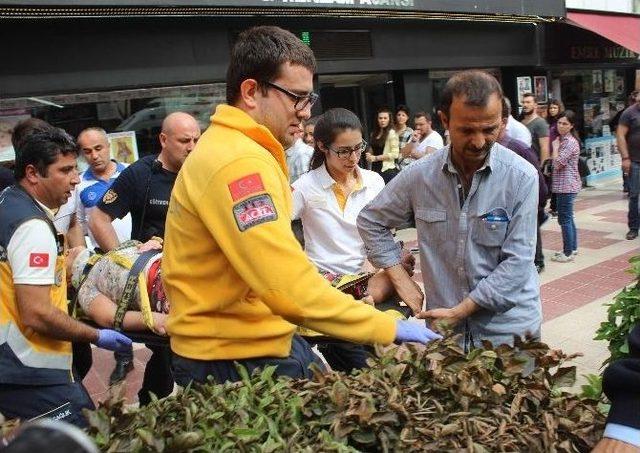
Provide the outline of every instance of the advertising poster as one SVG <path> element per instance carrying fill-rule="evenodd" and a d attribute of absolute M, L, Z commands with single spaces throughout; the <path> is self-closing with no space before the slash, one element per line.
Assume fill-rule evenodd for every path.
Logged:
<path fill-rule="evenodd" d="M 607 93 L 613 93 L 616 89 L 615 90 L 616 80 L 616 71 L 614 70 L 605 70 L 604 75 L 604 91 Z"/>
<path fill-rule="evenodd" d="M 592 73 L 592 93 L 596 94 L 601 93 L 602 93 L 603 89 L 603 79 L 602 70 L 593 70 Z"/>
<path fill-rule="evenodd" d="M 138 160 L 138 152 L 135 131 L 127 131 L 123 132 L 111 133 L 108 134 L 110 145 L 111 158 L 124 163 L 130 164 Z"/>
<path fill-rule="evenodd" d="M 527 76 L 517 77 L 517 83 L 518 103 L 521 107 L 523 98 L 522 100 L 524 94 L 533 92 L 532 87 L 532 82 L 531 77 Z"/>
<path fill-rule="evenodd" d="M 534 76 L 534 92 L 537 103 L 547 103 L 548 99 L 548 95 L 547 80 L 546 76 Z"/>

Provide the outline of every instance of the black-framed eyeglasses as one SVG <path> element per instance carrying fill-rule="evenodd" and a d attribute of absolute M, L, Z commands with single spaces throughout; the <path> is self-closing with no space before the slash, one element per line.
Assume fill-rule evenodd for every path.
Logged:
<path fill-rule="evenodd" d="M 281 92 L 290 97 L 294 102 L 294 107 L 295 111 L 300 111 L 304 110 L 307 106 L 312 107 L 320 96 L 314 92 L 304 95 L 299 95 L 292 92 L 272 82 L 266 81 L 264 84 Z"/>
<path fill-rule="evenodd" d="M 327 148 L 333 152 L 341 159 L 345 160 L 349 159 L 352 155 L 356 155 L 358 158 L 362 154 L 368 145 L 366 141 L 364 141 L 353 148 L 343 147 L 336 149 L 329 147 Z"/>

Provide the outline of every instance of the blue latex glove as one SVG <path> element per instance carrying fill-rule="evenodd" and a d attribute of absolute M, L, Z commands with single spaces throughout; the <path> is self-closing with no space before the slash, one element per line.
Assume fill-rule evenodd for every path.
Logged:
<path fill-rule="evenodd" d="M 397 320 L 397 328 L 395 342 L 416 342 L 424 344 L 437 339 L 442 339 L 443 337 L 429 329 L 423 325 L 405 320 Z"/>
<path fill-rule="evenodd" d="M 117 331 L 109 329 L 100 329 L 98 332 L 98 340 L 96 341 L 96 345 L 101 348 L 113 351 L 124 352 L 130 350 L 132 342 L 128 337 Z"/>

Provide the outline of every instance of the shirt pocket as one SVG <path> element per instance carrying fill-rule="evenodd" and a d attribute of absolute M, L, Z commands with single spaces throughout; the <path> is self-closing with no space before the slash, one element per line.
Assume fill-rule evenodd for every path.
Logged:
<path fill-rule="evenodd" d="M 423 232 L 426 239 L 428 245 L 430 243 L 440 244 L 446 241 L 447 237 L 447 213 L 445 210 L 431 209 L 417 209 L 415 213 L 416 221 L 416 227 L 419 234 Z"/>
<path fill-rule="evenodd" d="M 490 212 L 481 216 L 480 217 L 477 224 L 476 233 L 474 238 L 476 243 L 483 246 L 490 247 L 501 247 L 505 240 L 510 219 L 504 209 L 495 209 Z"/>

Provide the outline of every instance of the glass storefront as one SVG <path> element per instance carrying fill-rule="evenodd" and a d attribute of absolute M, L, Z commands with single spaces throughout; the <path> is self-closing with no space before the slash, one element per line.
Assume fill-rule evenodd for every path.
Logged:
<path fill-rule="evenodd" d="M 225 83 L 127 90 L 8 99 L 0 100 L 0 162 L 13 160 L 13 151 L 10 142 L 12 128 L 18 121 L 31 117 L 37 117 L 65 130 L 74 136 L 86 127 L 101 127 L 109 133 L 119 133 L 134 132 L 130 136 L 135 137 L 133 145 L 137 150 L 138 157 L 159 152 L 158 136 L 163 119 L 172 112 L 181 111 L 191 114 L 196 118 L 203 129 L 208 126 L 210 117 L 217 104 L 225 102 Z M 118 151 L 112 140 L 112 156 L 115 157 Z"/>
<path fill-rule="evenodd" d="M 612 176 L 618 173 L 620 168 L 620 159 L 615 138 L 614 124 L 610 124 L 618 112 L 626 109 L 626 100 L 629 90 L 625 85 L 625 69 L 609 69 L 570 69 L 552 72 L 552 84 L 555 88 L 554 93 L 556 98 L 561 99 L 567 109 L 577 112 L 578 122 L 577 129 L 583 142 L 583 154 L 586 158 L 591 174 L 590 180 L 594 180 L 607 176 Z"/>

